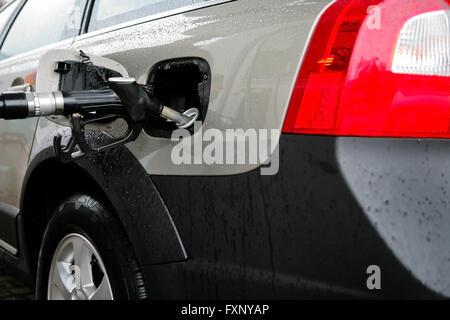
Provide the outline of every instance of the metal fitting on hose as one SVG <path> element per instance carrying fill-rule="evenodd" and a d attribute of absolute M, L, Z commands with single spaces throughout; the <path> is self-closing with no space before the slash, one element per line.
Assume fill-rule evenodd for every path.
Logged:
<path fill-rule="evenodd" d="M 64 97 L 60 91 L 53 92 L 46 93 L 26 92 L 24 93 L 27 100 L 28 108 L 28 117 L 42 116 L 55 115 L 59 115 L 63 114 L 64 110 Z"/>

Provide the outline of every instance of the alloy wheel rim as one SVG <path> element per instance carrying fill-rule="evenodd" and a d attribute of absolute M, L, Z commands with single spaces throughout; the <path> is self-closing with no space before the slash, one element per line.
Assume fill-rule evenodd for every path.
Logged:
<path fill-rule="evenodd" d="M 48 281 L 48 285 L 47 296 L 48 300 L 112 300 L 113 296 L 108 275 L 102 259 L 97 250 L 90 240 L 80 234 L 72 233 L 63 238 L 58 245 L 52 259 Z"/>

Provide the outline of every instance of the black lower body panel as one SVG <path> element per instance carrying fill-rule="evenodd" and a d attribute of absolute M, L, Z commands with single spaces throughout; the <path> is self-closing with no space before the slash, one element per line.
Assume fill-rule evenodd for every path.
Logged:
<path fill-rule="evenodd" d="M 405 213 L 396 209 L 402 202 L 387 196 L 380 196 L 391 182 L 399 180 L 394 171 L 378 179 L 373 177 L 386 171 L 386 165 L 398 162 L 399 170 L 409 159 L 419 166 L 410 175 L 427 174 L 420 165 L 420 159 L 429 156 L 426 144 L 436 145 L 435 149 L 450 147 L 447 143 L 439 141 L 418 142 L 414 140 L 390 139 L 344 138 L 317 136 L 282 135 L 280 142 L 280 170 L 276 176 L 261 176 L 259 170 L 240 175 L 221 177 L 179 177 L 157 176 L 152 177 L 168 207 L 185 245 L 189 257 L 186 262 L 144 267 L 149 289 L 155 298 L 312 298 L 360 297 L 427 298 L 439 297 L 433 285 L 426 281 L 433 278 L 420 273 L 410 253 L 421 243 L 412 243 L 409 251 L 405 249 L 405 227 L 401 223 Z M 381 290 L 368 290 L 366 282 L 369 275 L 365 272 L 372 264 L 381 268 Z M 396 188 L 388 194 L 407 193 L 411 185 L 406 183 L 404 188 Z M 377 220 L 380 215 L 386 218 Z M 434 248 L 437 252 L 443 248 Z"/>

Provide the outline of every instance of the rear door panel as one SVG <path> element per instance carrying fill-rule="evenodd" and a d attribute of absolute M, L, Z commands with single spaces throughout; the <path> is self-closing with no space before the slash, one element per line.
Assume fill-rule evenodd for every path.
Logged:
<path fill-rule="evenodd" d="M 2 33 L 0 57 L 7 59 L 0 61 L 0 92 L 4 92 L 10 87 L 28 83 L 35 87 L 37 66 L 40 56 L 50 50 L 58 48 L 69 48 L 75 36 L 79 34 L 82 14 L 86 4 L 84 0 L 49 1 L 43 2 L 36 0 L 16 1 L 20 3 L 15 14 Z M 0 120 L 0 201 L 16 208 L 20 208 L 20 196 L 22 188 L 22 184 L 28 162 L 38 120 L 34 119 L 8 121 Z M 52 13 L 58 15 L 52 17 Z"/>

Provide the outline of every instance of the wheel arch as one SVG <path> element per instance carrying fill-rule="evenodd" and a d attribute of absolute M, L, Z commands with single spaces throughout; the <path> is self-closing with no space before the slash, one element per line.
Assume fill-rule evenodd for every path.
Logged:
<path fill-rule="evenodd" d="M 164 203 L 151 179 L 130 152 L 124 146 L 119 148 L 72 163 L 66 164 L 60 162 L 55 156 L 53 148 L 49 147 L 35 155 L 29 165 L 24 179 L 21 198 L 21 208 L 18 222 L 19 250 L 20 260 L 32 275 L 36 274 L 37 263 L 40 247 L 47 223 L 60 202 L 74 193 L 84 192 L 96 197 L 103 201 L 112 208 L 123 226 L 135 251 L 138 261 L 142 266 L 186 260 L 187 255 L 175 225 Z"/>

